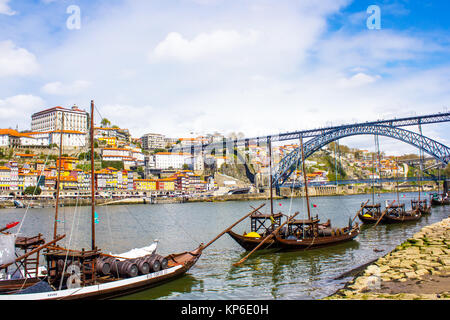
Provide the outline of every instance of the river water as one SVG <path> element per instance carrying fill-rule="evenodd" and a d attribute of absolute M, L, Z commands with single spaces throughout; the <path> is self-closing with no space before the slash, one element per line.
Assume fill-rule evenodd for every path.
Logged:
<path fill-rule="evenodd" d="M 183 277 L 155 288 L 125 297 L 123 299 L 177 299 L 190 300 L 213 299 L 237 299 L 241 300 L 264 299 L 318 299 L 328 296 L 344 286 L 350 278 L 335 280 L 341 274 L 387 253 L 423 227 L 448 217 L 450 212 L 449 207 L 433 207 L 432 213 L 416 222 L 398 225 L 363 226 L 360 234 L 355 240 L 335 246 L 307 251 L 282 253 L 266 250 L 255 253 L 242 265 L 236 268 L 231 265 L 246 255 L 245 251 L 226 234 L 205 250 L 197 264 Z M 270 201 L 227 201 L 229 202 L 103 206 L 97 206 L 98 222 L 96 226 L 96 244 L 104 252 L 117 254 L 136 248 L 150 245 L 155 239 L 159 240 L 157 252 L 163 255 L 191 250 L 197 247 L 200 242 L 207 243 L 226 228 L 252 210 L 251 206 L 256 207 L 265 202 L 262 212 L 270 212 Z M 323 222 L 330 218 L 333 227 L 344 227 L 352 219 L 362 203 L 369 199 L 370 195 L 311 197 L 312 215 L 318 214 Z M 58 233 L 67 235 L 62 244 L 77 249 L 90 248 L 90 207 L 64 207 L 59 210 Z M 39 209 L 0 209 L 0 226 L 13 221 L 23 221 L 20 234 L 30 236 L 40 232 L 48 239 L 52 238 L 54 208 Z M 299 211 L 297 218 L 306 217 L 306 201 L 302 198 L 274 200 L 275 212 L 281 211 L 286 214 Z M 416 197 L 415 193 L 401 193 L 400 198 L 409 210 L 411 198 Z M 237 232 L 250 231 L 250 221 L 246 220 L 232 229 Z M 374 197 L 384 205 L 385 201 L 397 199 L 395 194 L 381 194 Z"/>

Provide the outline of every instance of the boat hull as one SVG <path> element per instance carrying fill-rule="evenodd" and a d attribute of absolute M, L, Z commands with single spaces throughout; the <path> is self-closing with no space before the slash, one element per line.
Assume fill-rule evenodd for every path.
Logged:
<path fill-rule="evenodd" d="M 437 206 L 448 205 L 450 204 L 450 200 L 446 199 L 447 200 L 440 200 L 432 198 L 431 200 L 431 204 Z"/>
<path fill-rule="evenodd" d="M 148 289 L 162 284 L 182 276 L 197 262 L 201 255 L 202 251 L 201 246 L 195 250 L 178 254 L 170 255 L 166 257 L 169 262 L 169 268 L 156 272 L 131 278 L 111 281 L 79 288 L 67 289 L 63 290 L 38 293 L 20 294 L 4 294 L 0 295 L 0 300 L 84 300 L 107 299 L 114 298 L 127 295 Z"/>
<path fill-rule="evenodd" d="M 385 217 L 385 224 L 392 224 L 408 222 L 412 221 L 416 221 L 420 219 L 422 215 L 421 214 L 419 210 L 417 213 L 409 215 L 402 215 L 398 217 L 397 216 L 387 215 Z"/>
<path fill-rule="evenodd" d="M 431 213 L 431 206 L 424 208 L 419 208 L 419 212 L 420 210 L 421 215 L 426 215 Z"/>
<path fill-rule="evenodd" d="M 253 250 L 256 247 L 266 238 L 263 237 L 259 238 L 255 238 L 247 237 L 238 234 L 230 230 L 227 233 L 242 247 L 246 250 L 249 251 Z M 260 250 L 271 248 L 278 248 L 277 243 L 272 239 L 268 239 L 261 247 L 257 249 Z"/>
<path fill-rule="evenodd" d="M 279 247 L 283 250 L 290 251 L 307 250 L 335 245 L 341 243 L 352 240 L 359 235 L 360 231 L 359 226 L 358 228 L 354 228 L 349 232 L 340 235 L 330 236 L 321 236 L 313 238 L 308 238 L 296 240 L 292 240 L 282 239 L 279 235 L 275 236 L 275 240 L 278 244 Z"/>
<path fill-rule="evenodd" d="M 360 219 L 362 223 L 367 224 L 373 224 L 377 223 L 380 218 L 381 217 L 372 217 L 374 216 L 368 217 L 361 214 L 358 214 L 358 218 Z M 383 223 L 384 218 L 384 216 L 380 222 L 381 223 Z"/>

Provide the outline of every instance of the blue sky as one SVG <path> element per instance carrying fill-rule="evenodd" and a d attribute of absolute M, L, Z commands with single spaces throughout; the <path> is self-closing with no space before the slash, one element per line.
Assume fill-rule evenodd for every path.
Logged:
<path fill-rule="evenodd" d="M 194 134 L 243 132 L 247 136 L 252 136 L 349 122 L 441 112 L 448 108 L 450 96 L 450 44 L 449 21 L 450 3 L 446 1 L 400 1 L 301 0 L 293 1 L 245 0 L 239 1 L 209 0 L 147 1 L 117 0 L 97 1 L 57 0 L 0 0 L 0 128 L 30 129 L 31 113 L 48 107 L 77 105 L 88 110 L 90 100 L 94 99 L 101 114 L 138 137 L 147 132 L 157 132 L 176 137 Z M 424 133 L 448 145 L 449 124 L 424 127 Z M 381 13 L 381 30 L 369 30 L 366 25 L 369 5 L 378 5 Z M 70 15 L 66 11 L 71 4 L 80 7 L 80 30 L 69 30 L 65 24 Z M 408 147 L 386 139 L 381 145 L 392 152 L 409 152 Z M 348 140 L 348 144 L 370 149 L 373 138 L 355 137 Z"/>

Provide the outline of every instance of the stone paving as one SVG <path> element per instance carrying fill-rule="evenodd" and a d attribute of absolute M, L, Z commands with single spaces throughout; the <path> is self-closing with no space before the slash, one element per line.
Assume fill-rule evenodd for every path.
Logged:
<path fill-rule="evenodd" d="M 404 299 L 412 300 L 417 299 L 450 299 L 450 217 L 441 221 L 423 228 L 411 238 L 395 248 L 392 252 L 380 258 L 366 268 L 361 275 L 355 278 L 342 289 L 326 299 Z"/>

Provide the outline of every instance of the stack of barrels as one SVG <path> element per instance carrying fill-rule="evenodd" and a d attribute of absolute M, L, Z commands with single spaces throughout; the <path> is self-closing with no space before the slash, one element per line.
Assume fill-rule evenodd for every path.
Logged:
<path fill-rule="evenodd" d="M 160 255 L 154 253 L 154 254 L 149 255 L 138 258 L 132 259 L 127 259 L 123 261 L 120 261 L 113 257 L 101 257 L 99 260 L 98 258 L 96 267 L 97 271 L 100 275 L 110 275 L 118 277 L 135 277 L 139 275 L 144 275 L 150 273 L 159 271 L 168 268 L 168 260 L 164 257 Z"/>

